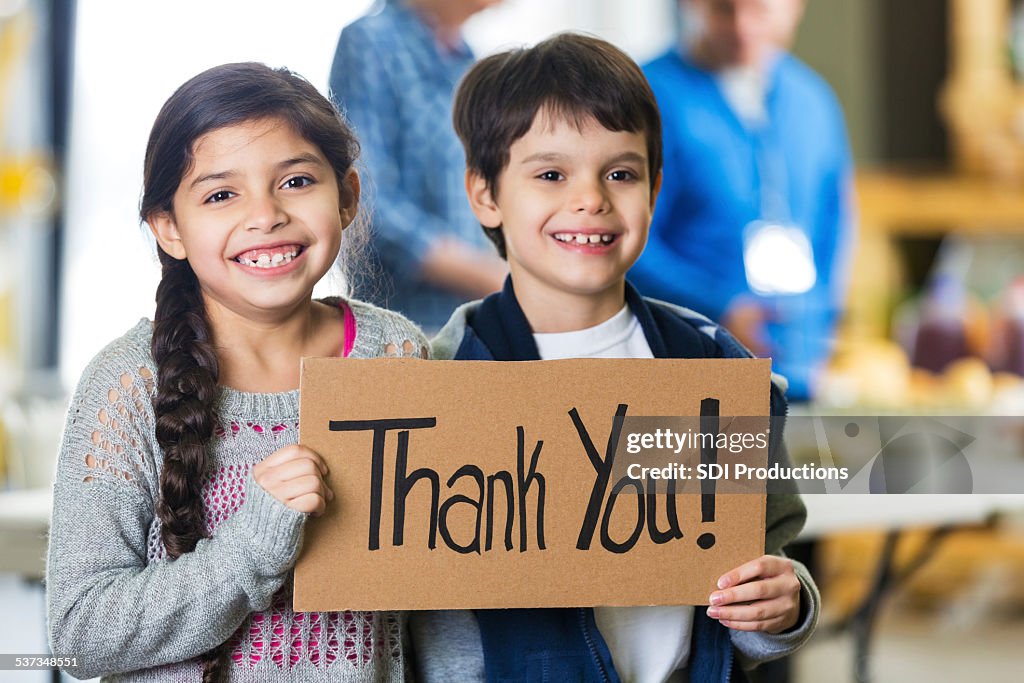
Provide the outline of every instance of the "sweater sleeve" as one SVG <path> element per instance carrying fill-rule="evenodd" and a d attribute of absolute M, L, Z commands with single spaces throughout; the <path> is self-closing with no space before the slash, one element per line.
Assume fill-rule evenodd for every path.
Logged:
<path fill-rule="evenodd" d="M 731 640 L 739 655 L 739 663 L 746 669 L 751 669 L 762 663 L 790 655 L 807 642 L 815 630 L 820 612 L 820 595 L 813 579 L 804 565 L 794 560 L 793 567 L 801 585 L 800 596 L 801 606 L 797 624 L 793 628 L 778 634 L 729 630 Z"/>
<path fill-rule="evenodd" d="M 794 571 L 801 584 L 800 597 L 800 613 L 797 624 L 790 629 L 778 634 L 729 630 L 731 639 L 739 654 L 739 661 L 744 668 L 750 669 L 764 662 L 792 654 L 810 638 L 816 627 L 822 602 L 816 585 L 805 565 L 793 560 Z M 794 540 L 806 521 L 806 508 L 794 484 L 788 481 L 783 491 L 769 493 L 766 498 L 766 537 L 765 546 L 767 554 L 786 556 L 782 548 Z M 784 441 L 781 437 L 781 422 L 779 438 L 770 449 L 770 461 L 786 467 L 790 464 Z M 779 389 L 773 385 L 772 415 L 780 415 L 777 407 L 783 405 L 784 400 Z"/>
<path fill-rule="evenodd" d="M 249 477 L 242 506 L 208 539 L 199 541 L 194 551 L 174 560 L 149 560 L 160 537 L 152 533 L 158 487 L 160 453 L 155 438 L 151 394 L 155 375 L 149 359 L 137 350 L 108 347 L 85 372 L 70 406 L 57 467 L 47 567 L 48 629 L 52 652 L 78 656 L 77 676 L 92 677 L 187 661 L 219 645 L 233 633 L 251 611 L 266 609 L 297 557 L 305 516 L 276 501 Z"/>

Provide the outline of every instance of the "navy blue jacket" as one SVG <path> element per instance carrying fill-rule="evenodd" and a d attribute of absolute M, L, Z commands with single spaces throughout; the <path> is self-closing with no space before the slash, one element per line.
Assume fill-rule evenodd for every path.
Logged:
<path fill-rule="evenodd" d="M 572 681 L 616 683 L 620 680 L 614 668 L 609 650 L 596 626 L 593 608 L 555 608 L 551 609 L 495 609 L 474 611 L 479 625 L 487 680 L 505 682 Z M 748 358 L 751 354 L 722 328 L 697 313 L 644 298 L 627 281 L 626 302 L 639 322 L 655 358 Z M 467 316 L 465 330 L 453 358 L 457 360 L 490 360 L 517 361 L 540 360 L 532 331 L 517 301 L 510 278 L 502 291 L 486 298 Z M 708 617 L 704 606 L 695 610 L 689 666 L 690 681 L 731 683 L 746 680 L 741 667 L 734 665 L 734 653 L 729 631 L 717 621 Z M 772 383 L 771 414 L 784 415 L 787 407 L 783 393 Z M 781 442 L 781 430 L 772 429 L 769 457 L 785 457 Z"/>

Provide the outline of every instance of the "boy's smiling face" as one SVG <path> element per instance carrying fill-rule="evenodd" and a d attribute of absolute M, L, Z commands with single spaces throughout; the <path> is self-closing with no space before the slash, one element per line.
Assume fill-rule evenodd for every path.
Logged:
<path fill-rule="evenodd" d="M 519 301 L 535 332 L 567 331 L 599 324 L 619 311 L 624 303 L 624 275 L 639 257 L 645 245 L 660 178 L 650 179 L 646 139 L 644 132 L 611 131 L 590 117 L 580 126 L 541 109 L 528 132 L 511 145 L 508 164 L 498 178 L 496 193 L 488 189 L 483 179 L 471 173 L 467 178 L 467 188 L 475 213 L 483 226 L 502 227 L 511 274 Z"/>

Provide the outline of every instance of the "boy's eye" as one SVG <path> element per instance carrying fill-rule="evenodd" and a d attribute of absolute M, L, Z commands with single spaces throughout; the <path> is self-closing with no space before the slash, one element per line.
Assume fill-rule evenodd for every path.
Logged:
<path fill-rule="evenodd" d="M 217 203 L 225 201 L 235 195 L 231 192 L 226 190 L 222 190 L 214 193 L 207 198 L 206 203 Z"/>
<path fill-rule="evenodd" d="M 564 179 L 564 176 L 560 172 L 556 171 L 546 171 L 537 176 L 540 180 L 551 181 L 558 181 Z"/>
<path fill-rule="evenodd" d="M 314 183 L 313 179 L 307 176 L 296 176 L 286 180 L 282 187 L 294 189 L 305 187 Z"/>
<path fill-rule="evenodd" d="M 635 179 L 636 175 L 632 171 L 622 169 L 611 172 L 608 176 L 608 179 L 614 181 L 626 181 Z"/>

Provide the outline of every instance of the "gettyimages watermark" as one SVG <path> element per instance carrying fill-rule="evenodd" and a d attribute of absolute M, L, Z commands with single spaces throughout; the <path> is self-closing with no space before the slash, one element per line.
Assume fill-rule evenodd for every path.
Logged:
<path fill-rule="evenodd" d="M 1024 494 L 1024 416 L 815 416 L 775 417 L 725 416 L 715 413 L 716 401 L 698 417 L 625 417 L 620 420 L 611 480 L 631 483 L 638 492 L 674 493 L 708 493 L 710 483 L 717 493 L 952 494 L 986 493 Z M 781 441 L 789 458 L 781 462 L 769 457 L 769 453 L 783 452 L 775 446 Z"/>

